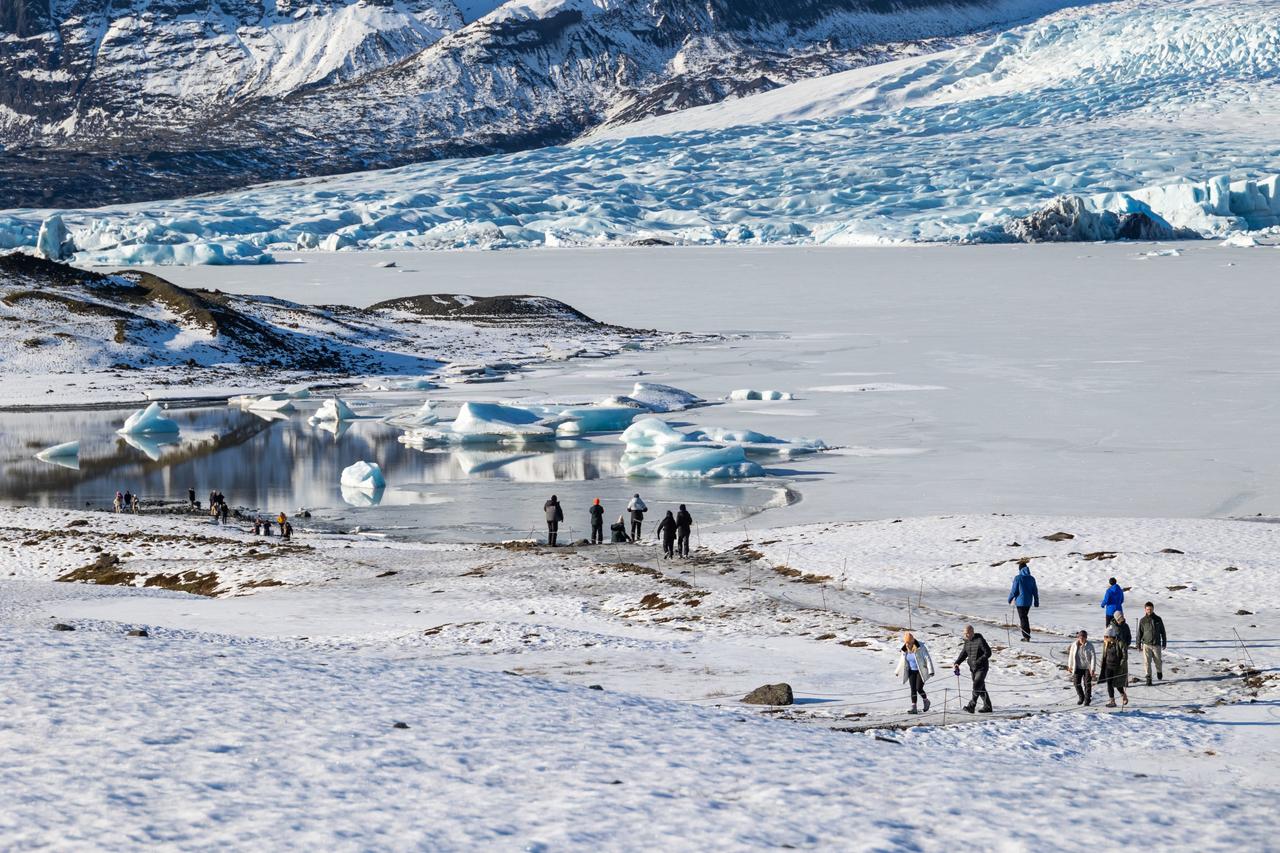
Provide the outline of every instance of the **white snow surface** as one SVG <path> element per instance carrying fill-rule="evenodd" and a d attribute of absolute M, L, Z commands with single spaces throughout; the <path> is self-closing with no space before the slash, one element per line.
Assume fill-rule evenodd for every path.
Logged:
<path fill-rule="evenodd" d="M 1280 68 L 1280 0 L 1117 0 L 1066 9 L 951 50 L 796 83 L 770 92 L 609 129 L 577 145 L 264 186 L 199 199 L 62 212 L 80 261 L 91 263 L 256 263 L 321 236 L 336 248 L 463 248 L 625 244 L 649 236 L 682 243 L 817 243 L 841 245 L 1002 238 L 1001 223 L 1038 209 L 1060 194 L 1077 194 L 1114 209 L 1148 207 L 1165 219 L 1208 235 L 1274 226 L 1280 214 L 1275 174 L 1280 170 L 1280 94 L 1273 82 Z M 0 245 L 34 245 L 46 211 L 12 211 L 0 218 Z"/>
<path fill-rule="evenodd" d="M 623 546 L 624 566 L 589 549 L 511 550 L 301 535 L 290 545 L 186 519 L 29 509 L 0 511 L 0 636 L 7 651 L 0 750 L 15 759 L 0 763 L 0 838 L 6 847 L 476 848 L 625 850 L 638 843 L 674 850 L 780 848 L 945 850 L 960 840 L 984 849 L 1095 849 L 1099 838 L 1140 838 L 1158 849 L 1270 850 L 1280 748 L 1274 718 L 1280 526 L 1257 521 L 970 516 L 820 525 L 703 539 L 697 561 L 671 566 L 640 546 Z M 1070 629 L 1103 622 L 1097 603 L 1108 573 L 1132 586 L 1129 601 L 1154 598 L 1170 632 L 1164 682 L 1131 686 L 1128 710 L 1078 709 L 1060 666 Z M 48 583 L 85 563 L 94 548 L 130 552 L 121 568 L 141 575 L 217 567 L 224 586 L 216 599 L 146 588 Z M 973 622 L 996 649 L 990 680 L 998 713 L 986 720 L 957 712 L 951 663 L 964 622 Z M 920 719 L 905 716 L 906 690 L 891 677 L 902 622 L 931 647 L 939 672 L 928 684 L 935 710 Z M 1008 647 L 1004 636 L 1006 589 L 1017 557 L 1030 556 L 1042 592 L 1032 643 Z M 801 704 L 764 710 L 735 702 L 752 686 L 790 681 Z M 1261 672 L 1255 688 L 1240 679 L 1247 653 Z M 675 603 L 658 611 L 640 604 L 649 593 Z M 769 567 L 829 575 L 808 581 Z M 1060 530 L 1077 537 L 1060 543 L 1040 538 Z M 995 819 L 1007 813 L 1015 790 L 1017 820 Z M 1115 551 L 1107 561 L 1072 554 Z"/>

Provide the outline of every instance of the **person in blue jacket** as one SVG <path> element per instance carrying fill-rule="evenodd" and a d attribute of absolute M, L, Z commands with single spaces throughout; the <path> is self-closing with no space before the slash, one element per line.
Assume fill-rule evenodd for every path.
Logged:
<path fill-rule="evenodd" d="M 1105 623 L 1108 628 L 1113 624 L 1115 614 L 1123 611 L 1124 592 L 1117 582 L 1116 578 L 1112 577 L 1109 581 L 1109 586 L 1104 594 L 1101 605 L 1105 613 Z"/>
<path fill-rule="evenodd" d="M 1026 562 L 1022 562 L 1018 573 L 1014 578 L 1008 602 L 1015 605 L 1019 618 L 1023 642 L 1029 642 L 1031 638 L 1031 630 L 1029 620 L 1029 611 L 1032 606 L 1039 608 L 1039 600 L 1037 584 Z"/>

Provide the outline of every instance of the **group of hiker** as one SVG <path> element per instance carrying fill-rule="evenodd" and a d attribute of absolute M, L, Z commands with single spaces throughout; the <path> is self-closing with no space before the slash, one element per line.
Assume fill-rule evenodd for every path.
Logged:
<path fill-rule="evenodd" d="M 127 513 L 138 514 L 140 509 L 140 497 L 127 490 L 123 492 L 118 490 L 115 494 L 113 502 L 114 512 L 118 514 L 123 512 Z"/>
<path fill-rule="evenodd" d="M 280 537 L 286 541 L 292 538 L 293 528 L 286 514 L 282 510 L 275 519 L 275 523 L 278 527 Z M 264 518 L 255 514 L 253 526 L 253 535 L 259 535 L 272 536 L 272 519 Z"/>
<path fill-rule="evenodd" d="M 680 504 L 676 511 L 668 510 L 656 529 L 657 536 L 662 541 L 664 558 L 689 557 L 690 534 L 694 524 L 693 518 L 686 505 Z M 637 492 L 628 502 L 626 509 L 610 527 L 610 543 L 635 543 L 641 541 L 644 516 L 649 509 Z M 559 526 L 565 519 L 564 510 L 556 495 L 552 495 L 543 508 L 548 531 L 547 544 L 551 547 L 557 547 Z M 604 543 L 604 521 L 605 511 L 600 499 L 596 497 L 588 511 L 590 531 L 589 543 L 593 545 Z M 630 521 L 629 530 L 627 522 L 628 517 Z"/>
<path fill-rule="evenodd" d="M 1123 706 L 1128 704 L 1129 652 L 1135 639 L 1123 613 L 1124 591 L 1115 577 L 1111 577 L 1101 602 L 1105 623 L 1101 652 L 1096 649 L 1085 628 L 1078 629 L 1067 652 L 1067 671 L 1077 694 L 1077 705 L 1091 706 L 1094 683 L 1105 685 L 1108 693 L 1107 707 L 1117 707 L 1117 693 Z M 963 709 L 970 713 L 990 713 L 993 709 L 986 683 L 993 650 L 983 636 L 968 624 L 964 629 L 961 649 L 953 664 L 955 676 L 959 676 L 961 663 L 967 663 L 971 678 L 971 699 Z M 905 632 L 894 674 L 910 689 L 911 705 L 908 714 L 918 714 L 931 708 L 924 684 L 936 671 L 926 646 L 910 632 Z M 1155 611 L 1153 602 L 1147 601 L 1138 626 L 1136 641 L 1144 659 L 1146 684 L 1151 687 L 1153 669 L 1157 680 L 1163 680 L 1163 652 L 1168 642 L 1163 620 Z M 1026 563 L 1021 563 L 1007 602 L 1017 607 L 1023 643 L 1031 640 L 1029 610 L 1040 605 L 1037 585 Z"/>
<path fill-rule="evenodd" d="M 223 525 L 227 524 L 230 514 L 230 509 L 224 494 L 219 490 L 212 490 L 209 494 L 209 516 L 217 520 Z M 194 490 L 189 488 L 189 497 L 194 494 Z"/>

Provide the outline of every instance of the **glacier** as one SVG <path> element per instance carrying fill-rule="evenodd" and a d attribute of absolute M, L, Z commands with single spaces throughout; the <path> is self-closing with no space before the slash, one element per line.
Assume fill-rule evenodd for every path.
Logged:
<path fill-rule="evenodd" d="M 1140 208 L 1207 237 L 1280 226 L 1280 133 L 1280 0 L 1223 3 L 1212 0 L 1116 0 L 1067 9 L 953 49 L 795 83 L 769 92 L 607 129 L 575 144 L 518 153 L 263 185 L 232 193 L 173 201 L 60 212 L 78 263 L 114 265 L 270 262 L 275 251 L 306 249 L 434 249 L 625 245 L 641 241 L 693 244 L 764 243 L 855 245 L 903 242 L 1008 240 L 1001 224 L 1039 209 L 1061 195 L 1079 195 L 1093 207 L 1121 212 Z M 50 211 L 20 210 L 0 214 L 0 244 L 34 248 Z"/>

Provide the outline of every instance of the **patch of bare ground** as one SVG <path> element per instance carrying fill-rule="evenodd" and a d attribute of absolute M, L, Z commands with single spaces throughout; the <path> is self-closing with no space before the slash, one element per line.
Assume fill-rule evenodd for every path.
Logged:
<path fill-rule="evenodd" d="M 102 552 L 94 562 L 56 577 L 57 582 L 82 583 L 105 585 L 133 586 L 142 573 L 126 571 L 117 555 Z M 180 573 L 159 574 L 146 577 L 143 582 L 144 587 L 158 588 L 184 592 L 210 597 L 217 594 L 220 583 L 218 575 L 213 572 L 201 573 L 194 570 Z"/>

